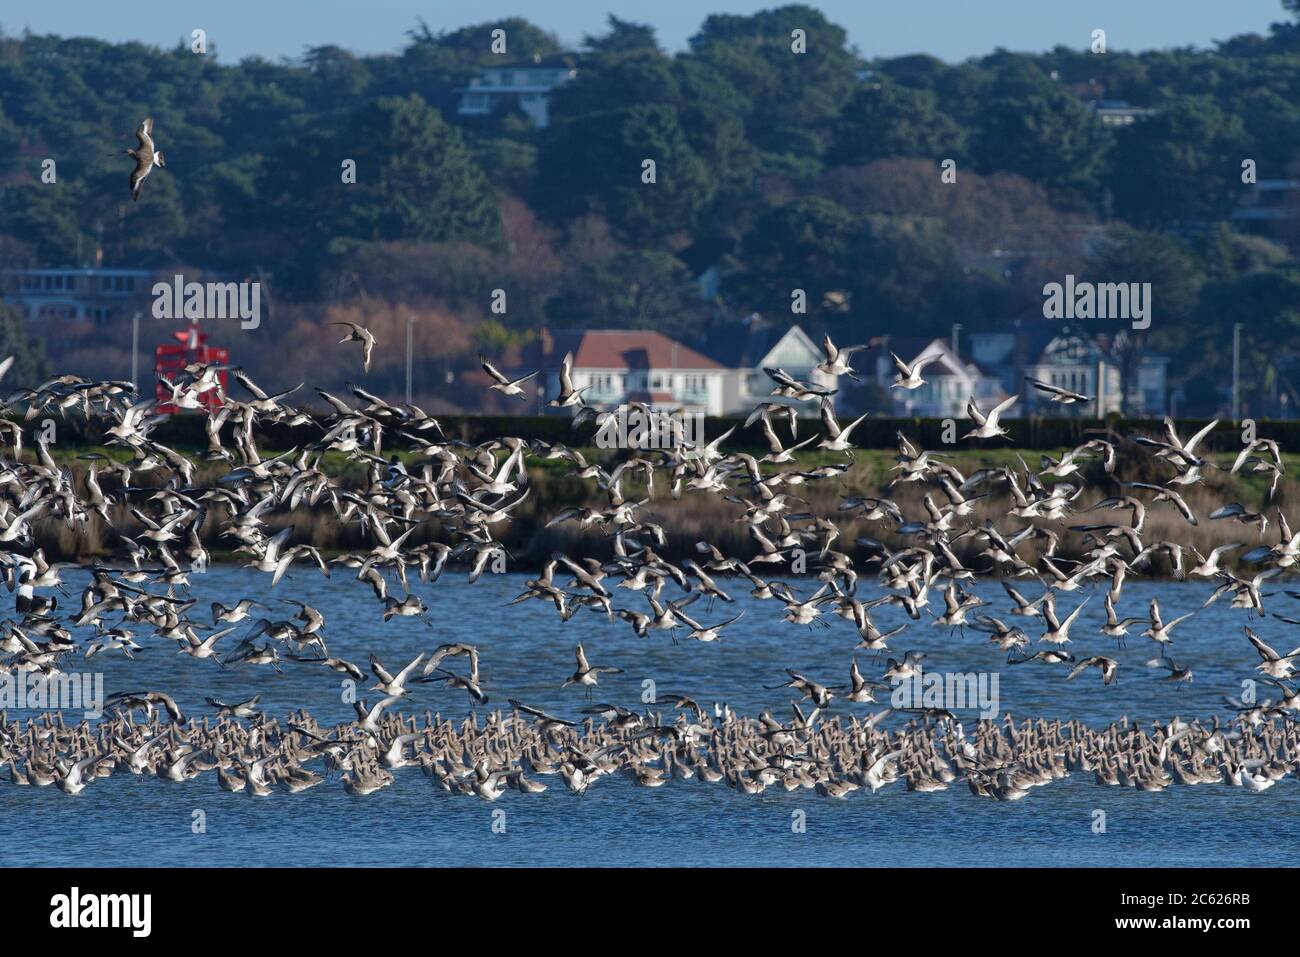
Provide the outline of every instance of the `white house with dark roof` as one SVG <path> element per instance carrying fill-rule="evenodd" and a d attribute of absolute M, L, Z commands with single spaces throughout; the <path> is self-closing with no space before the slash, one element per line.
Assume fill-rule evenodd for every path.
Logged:
<path fill-rule="evenodd" d="M 557 393 L 559 374 L 565 354 L 573 354 L 572 377 L 574 388 L 586 388 L 584 404 L 599 410 L 612 410 L 633 401 L 644 403 L 657 411 L 681 411 L 716 416 L 724 414 L 724 393 L 729 371 L 713 359 L 658 332 L 647 330 L 593 330 L 555 331 L 543 330 L 538 340 L 523 352 L 522 363 L 526 369 L 540 369 L 547 397 Z"/>
<path fill-rule="evenodd" d="M 815 367 L 825 358 L 820 347 L 798 324 L 784 325 L 752 316 L 739 324 L 716 327 L 700 339 L 700 349 L 728 371 L 724 384 L 723 407 L 725 415 L 746 415 L 756 405 L 764 401 L 786 402 L 772 396 L 773 382 L 764 372 L 764 368 L 781 368 L 797 379 L 830 389 L 838 389 L 839 377 L 820 372 Z M 797 404 L 801 415 L 819 415 L 819 404 L 809 402 Z"/>

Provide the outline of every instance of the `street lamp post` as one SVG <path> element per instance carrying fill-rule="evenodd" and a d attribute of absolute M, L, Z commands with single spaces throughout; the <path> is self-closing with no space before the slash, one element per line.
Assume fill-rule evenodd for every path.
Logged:
<path fill-rule="evenodd" d="M 1234 423 L 1239 422 L 1240 412 L 1240 378 L 1239 374 L 1240 352 L 1240 335 L 1242 327 L 1242 323 L 1235 323 L 1233 328 L 1232 389 L 1232 418 Z"/>
<path fill-rule="evenodd" d="M 408 406 L 412 404 L 412 374 L 413 352 L 413 318 L 408 318 L 407 323 L 406 354 L 406 403 Z"/>
<path fill-rule="evenodd" d="M 132 322 L 133 326 L 132 339 L 132 382 L 135 387 L 138 397 L 140 392 L 140 387 L 138 367 L 139 363 L 139 327 L 142 316 L 141 312 L 136 312 L 133 316 Z"/>

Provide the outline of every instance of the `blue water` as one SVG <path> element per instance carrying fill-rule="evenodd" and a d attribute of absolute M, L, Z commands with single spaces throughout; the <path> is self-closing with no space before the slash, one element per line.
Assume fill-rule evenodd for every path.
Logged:
<path fill-rule="evenodd" d="M 392 786 L 368 797 L 349 796 L 335 780 L 302 794 L 257 798 L 221 791 L 211 773 L 183 785 L 118 773 L 72 798 L 54 788 L 14 787 L 0 775 L 0 864 L 7 865 L 728 865 L 1284 865 L 1294 862 L 1288 849 L 1300 835 L 1300 788 L 1293 777 L 1260 794 L 1218 785 L 1172 787 L 1157 794 L 1097 785 L 1085 774 L 1037 788 L 1021 802 L 999 803 L 973 797 L 961 780 L 938 794 L 907 793 L 901 783 L 841 801 L 775 788 L 755 797 L 695 780 L 642 789 L 622 775 L 602 779 L 580 797 L 549 776 L 545 795 L 506 794 L 494 803 L 447 794 L 414 769 L 406 769 Z M 736 606 L 692 607 L 706 623 L 746 610 L 723 644 L 672 643 L 664 632 L 637 639 L 629 626 L 585 611 L 563 624 L 548 603 L 505 604 L 522 589 L 523 575 L 486 575 L 473 587 L 453 572 L 431 587 L 412 582 L 431 607 L 431 626 L 413 618 L 383 622 L 370 590 L 338 570 L 332 582 L 303 569 L 271 591 L 266 576 L 220 566 L 192 580 L 198 620 L 213 599 L 298 597 L 324 612 L 329 651 L 363 667 L 372 650 L 393 670 L 443 641 L 472 640 L 482 648 L 482 680 L 494 708 L 511 696 L 571 718 L 588 703 L 579 689 L 558 687 L 573 668 L 573 648 L 581 639 L 592 663 L 622 667 L 625 674 L 603 676 L 594 698 L 640 709 L 643 681 L 754 715 L 765 706 L 785 718 L 793 695 L 761 686 L 779 684 L 787 666 L 828 684 L 845 682 L 857 635 L 850 623 L 831 616 L 829 628 L 810 629 L 781 622 L 779 602 L 756 602 L 731 581 Z M 1105 688 L 1094 670 L 1066 684 L 1067 668 L 1034 663 L 1011 667 L 978 631 L 961 636 L 923 620 L 889 642 L 897 658 L 906 649 L 925 650 L 929 670 L 997 673 L 1001 710 L 1024 716 L 1077 717 L 1099 726 L 1126 715 L 1145 722 L 1228 714 L 1221 697 L 1240 694 L 1258 659 L 1240 631 L 1247 618 L 1221 601 L 1175 629 L 1172 656 L 1195 669 L 1195 683 L 1179 689 L 1142 665 L 1159 650 L 1134 627 L 1126 652 L 1095 632 L 1104 617 L 1100 588 L 1072 630 L 1074 654 L 1106 654 L 1121 661 L 1118 683 Z M 171 692 L 188 715 L 203 716 L 205 694 L 237 702 L 258 693 L 270 715 L 304 706 L 326 725 L 354 717 L 333 671 L 286 662 L 282 675 L 266 667 L 228 669 L 180 656 L 158 638 L 139 638 L 146 648 L 133 663 L 115 655 L 88 663 L 105 674 L 105 691 L 159 689 Z M 1142 615 L 1152 594 L 1158 594 L 1166 621 L 1202 604 L 1211 584 L 1129 582 L 1119 614 Z M 414 687 L 410 710 L 468 715 L 467 696 L 433 685 Z M 1300 643 L 1300 630 L 1270 617 L 1251 623 L 1256 632 L 1284 653 Z M 1031 622 L 1007 616 L 1007 601 L 996 581 L 976 585 L 996 615 L 1038 634 Z M 880 608 L 874 618 L 884 630 L 907 620 L 895 608 Z M 884 665 L 860 650 L 857 659 L 867 677 L 878 677 Z M 882 706 L 837 703 L 832 712 L 868 714 Z M 1297 604 L 1279 593 L 1269 607 L 1293 615 Z M 620 591 L 617 605 L 641 609 L 644 598 Z M 1086 593 L 1060 596 L 1062 616 Z M 206 833 L 191 832 L 196 810 L 204 812 Z M 1093 833 L 1097 810 L 1105 811 L 1105 834 Z M 85 576 L 69 575 L 73 599 Z M 465 671 L 464 659 L 450 659 L 451 670 Z M 232 649 L 243 627 L 219 646 Z"/>

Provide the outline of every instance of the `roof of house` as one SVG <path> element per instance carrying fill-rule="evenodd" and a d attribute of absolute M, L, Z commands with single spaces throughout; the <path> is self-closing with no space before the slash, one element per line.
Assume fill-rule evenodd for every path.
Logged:
<path fill-rule="evenodd" d="M 782 324 L 752 316 L 740 323 L 714 326 L 704 333 L 698 341 L 699 349 L 726 368 L 757 369 L 762 361 L 795 326 Z"/>
<path fill-rule="evenodd" d="M 572 68 L 577 67 L 577 58 L 570 54 L 561 53 L 544 56 L 535 56 L 531 59 L 522 59 L 503 64 L 490 64 L 483 67 L 481 73 L 499 70 L 522 70 Z"/>
<path fill-rule="evenodd" d="M 1058 338 L 1078 338 L 1088 346 L 1097 349 L 1107 361 L 1113 363 L 1117 361 L 1113 352 L 1113 340 L 1115 333 L 1124 331 L 1124 325 L 1112 323 L 1090 325 L 1088 320 L 1049 319 L 1032 313 L 1011 321 L 1007 330 L 1017 336 L 1017 348 L 1022 361 L 1028 364 L 1036 364 L 1041 360 L 1048 346 Z M 1143 348 L 1143 359 L 1162 360 L 1166 358 L 1150 349 Z"/>
<path fill-rule="evenodd" d="M 537 341 L 534 355 L 538 364 L 544 367 L 557 367 L 566 353 L 573 353 L 575 368 L 600 369 L 723 369 L 722 365 L 687 346 L 653 330 L 579 330 L 575 331 L 544 331 Z"/>

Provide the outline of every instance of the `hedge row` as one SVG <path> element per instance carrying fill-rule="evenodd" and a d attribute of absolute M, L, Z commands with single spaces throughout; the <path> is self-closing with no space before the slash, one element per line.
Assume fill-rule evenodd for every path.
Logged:
<path fill-rule="evenodd" d="M 1164 431 L 1160 420 L 1124 420 L 1114 416 L 1104 420 L 1081 418 L 1037 418 L 1004 420 L 1011 433 L 1008 440 L 984 440 L 980 445 L 1042 449 L 1075 446 L 1097 436 L 1119 437 L 1132 432 L 1157 435 Z M 582 446 L 593 444 L 595 429 L 590 423 L 575 431 L 569 418 L 558 416 L 438 416 L 447 437 L 476 444 L 507 435 L 531 440 Z M 944 419 L 869 417 L 857 426 L 852 435 L 854 446 L 869 449 L 895 448 L 899 431 L 920 447 L 935 448 L 944 445 Z M 171 417 L 152 432 L 158 442 L 187 449 L 206 445 L 203 415 L 184 414 Z M 759 423 L 746 428 L 742 418 L 706 418 L 704 426 L 704 439 L 712 439 L 735 427 L 726 448 L 766 449 Z M 287 427 L 267 422 L 259 426 L 259 443 L 268 448 L 286 448 L 318 441 L 322 433 L 320 426 Z M 1300 450 L 1300 421 L 1258 421 L 1258 437 L 1275 439 L 1284 449 Z M 94 425 L 88 435 L 85 420 L 76 415 L 58 423 L 60 443 L 101 443 L 103 424 Z M 1222 421 L 1201 446 L 1203 450 L 1229 451 L 1241 448 L 1242 430 Z M 1206 420 L 1180 420 L 1176 426 L 1184 440 L 1206 424 Z M 817 419 L 799 420 L 801 439 L 822 429 Z M 957 437 L 968 431 L 972 423 L 962 418 L 955 421 Z M 789 436 L 785 421 L 778 424 L 778 435 Z M 26 423 L 34 431 L 40 420 Z"/>

